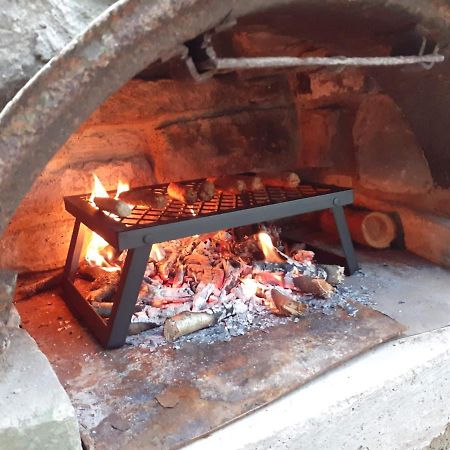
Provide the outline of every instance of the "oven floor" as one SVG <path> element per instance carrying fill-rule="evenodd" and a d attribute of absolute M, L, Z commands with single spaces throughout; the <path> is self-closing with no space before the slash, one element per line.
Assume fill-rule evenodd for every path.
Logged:
<path fill-rule="evenodd" d="M 313 315 L 300 322 L 253 332 L 233 339 L 229 342 L 206 345 L 187 343 L 177 350 L 167 346 L 150 353 L 145 347 L 127 347 L 111 351 L 103 351 L 71 315 L 56 290 L 17 304 L 24 326 L 48 357 L 74 404 L 82 429 L 89 433 L 97 449 L 152 448 L 162 449 L 179 447 L 293 390 L 322 373 L 374 346 L 401 333 L 402 327 L 384 315 L 364 307 L 357 321 L 338 310 L 334 316 Z M 368 290 L 378 309 L 406 325 L 408 334 L 414 334 L 447 325 L 450 309 L 448 291 L 450 272 L 401 251 L 366 252 L 358 251 L 362 272 L 345 281 L 366 294 Z"/>

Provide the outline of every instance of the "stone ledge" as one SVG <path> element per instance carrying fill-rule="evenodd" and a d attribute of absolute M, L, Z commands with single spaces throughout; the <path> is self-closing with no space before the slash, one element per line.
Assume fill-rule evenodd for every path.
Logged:
<path fill-rule="evenodd" d="M 45 356 L 39 349 L 33 339 L 23 329 L 10 329 L 10 346 L 1 357 L 0 364 L 0 402 L 1 406 L 0 423 L 0 448 L 11 450 L 54 450 L 81 450 L 78 424 L 73 406 Z"/>
<path fill-rule="evenodd" d="M 227 442 L 227 448 L 248 450 L 277 449 L 339 450 L 362 449 L 378 450 L 391 449 L 404 450 L 424 448 L 436 436 L 442 433 L 450 419 L 450 408 L 448 401 L 450 394 L 449 372 L 450 356 L 450 326 L 440 329 L 390 342 L 349 362 L 319 378 L 300 389 L 215 433 L 186 447 L 185 450 L 203 450 L 221 447 L 222 442 Z"/>

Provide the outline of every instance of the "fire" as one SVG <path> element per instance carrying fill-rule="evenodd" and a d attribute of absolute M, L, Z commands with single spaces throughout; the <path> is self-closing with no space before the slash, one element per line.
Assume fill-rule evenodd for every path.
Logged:
<path fill-rule="evenodd" d="M 120 270 L 119 266 L 110 262 L 113 258 L 113 252 L 109 246 L 108 242 L 96 233 L 92 232 L 91 238 L 86 249 L 85 260 L 91 265 L 103 267 L 107 270 Z M 89 200 L 92 205 L 95 206 L 94 199 L 96 197 L 104 198 L 109 197 L 108 193 L 98 177 L 94 174 L 93 176 L 94 180 L 93 190 Z M 117 199 L 121 192 L 129 190 L 129 185 L 119 180 L 115 197 Z"/>
<path fill-rule="evenodd" d="M 124 192 L 129 191 L 130 188 L 128 183 L 122 182 L 120 179 L 118 182 L 116 194 L 114 198 L 117 199 L 119 198 L 120 194 Z"/>
<path fill-rule="evenodd" d="M 165 257 L 165 253 L 162 247 L 158 246 L 158 244 L 153 244 L 152 247 L 150 254 L 150 259 L 152 259 L 154 261 L 158 262 L 162 261 Z"/>
<path fill-rule="evenodd" d="M 270 235 L 265 232 L 260 232 L 258 235 L 260 246 L 264 254 L 266 261 L 271 262 L 285 262 L 278 253 L 273 245 Z"/>

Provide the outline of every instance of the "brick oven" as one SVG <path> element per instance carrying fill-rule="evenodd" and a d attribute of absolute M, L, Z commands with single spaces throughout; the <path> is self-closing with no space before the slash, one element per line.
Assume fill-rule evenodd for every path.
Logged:
<path fill-rule="evenodd" d="M 179 448 L 290 392 L 323 373 L 384 341 L 432 329 L 420 307 L 404 317 L 397 312 L 420 295 L 443 312 L 437 322 L 442 326 L 450 306 L 448 290 L 450 259 L 450 143 L 445 114 L 448 103 L 448 6 L 443 2 L 324 2 L 265 0 L 243 2 L 199 0 L 149 2 L 129 0 L 112 5 L 38 72 L 6 105 L 0 116 L 0 268 L 0 353 L 6 355 L 3 371 L 11 364 L 17 320 L 12 303 L 17 275 L 16 304 L 24 327 L 49 359 L 75 407 L 85 448 Z M 61 433 L 48 430 L 55 448 L 61 448 Z M 67 449 L 78 446 L 72 418 L 69 443 Z M 398 448 L 417 448 L 414 437 Z M 21 435 L 17 442 L 9 448 L 27 448 Z M 12 424 L 2 427 L 15 437 Z"/>

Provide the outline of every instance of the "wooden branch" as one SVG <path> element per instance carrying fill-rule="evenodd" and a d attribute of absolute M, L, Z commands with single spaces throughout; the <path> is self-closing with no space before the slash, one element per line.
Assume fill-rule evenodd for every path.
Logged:
<path fill-rule="evenodd" d="M 285 188 L 293 188 L 297 187 L 300 183 L 300 178 L 296 173 L 292 172 L 282 172 L 280 173 L 264 173 L 258 174 L 261 178 L 264 185 L 269 186 Z"/>
<path fill-rule="evenodd" d="M 61 283 L 63 275 L 63 269 L 59 269 L 51 274 L 37 280 L 33 281 L 21 286 L 16 289 L 16 300 L 23 300 L 31 297 L 39 293 L 41 293 L 59 285 Z"/>
<path fill-rule="evenodd" d="M 209 180 L 214 182 L 217 190 L 223 192 L 233 194 L 239 194 L 247 189 L 246 183 L 238 176 L 225 176 L 219 177 L 209 178 Z"/>
<path fill-rule="evenodd" d="M 214 197 L 215 193 L 215 186 L 213 182 L 208 180 L 205 180 L 201 185 L 198 192 L 198 196 L 200 200 L 205 201 L 209 201 Z"/>
<path fill-rule="evenodd" d="M 197 195 L 193 189 L 183 185 L 173 182 L 168 185 L 167 192 L 170 197 L 181 202 L 186 204 L 190 204 L 194 203 L 197 199 Z"/>
<path fill-rule="evenodd" d="M 329 298 L 334 291 L 333 287 L 326 281 L 324 279 L 311 277 L 306 275 L 302 275 L 304 276 L 297 277 L 293 279 L 294 284 L 301 292 L 314 295 L 315 296 L 323 298 Z"/>
<path fill-rule="evenodd" d="M 331 285 L 335 286 L 342 283 L 345 279 L 344 271 L 344 267 L 337 265 L 329 265 L 321 264 L 317 266 L 323 269 L 324 269 L 327 275 L 326 280 Z"/>
<path fill-rule="evenodd" d="M 104 198 L 102 197 L 95 197 L 94 200 L 95 205 L 101 210 L 109 212 L 116 215 L 120 217 L 127 217 L 132 213 L 132 208 L 128 204 L 121 200 L 117 200 L 113 198 L 109 197 Z"/>
<path fill-rule="evenodd" d="M 112 312 L 113 302 L 102 302 L 92 301 L 91 305 L 101 317 L 110 317 Z"/>
<path fill-rule="evenodd" d="M 277 289 L 271 289 L 271 295 L 273 302 L 278 310 L 280 315 L 287 316 L 293 316 L 297 317 L 303 315 L 307 307 L 306 305 L 293 299 L 292 297 L 282 292 Z"/>
<path fill-rule="evenodd" d="M 78 269 L 77 273 L 80 278 L 90 281 L 94 281 L 98 278 L 102 277 L 109 272 L 105 271 L 102 267 L 97 266 L 93 266 L 86 262 L 87 261 L 82 261 L 79 266 Z"/>
<path fill-rule="evenodd" d="M 91 303 L 96 302 L 105 302 L 113 298 L 117 290 L 117 284 L 113 283 L 103 285 L 97 289 L 92 291 L 87 295 L 86 300 Z"/>
<path fill-rule="evenodd" d="M 152 208 L 161 209 L 165 207 L 167 203 L 167 198 L 162 194 L 157 193 L 147 190 L 135 190 L 122 192 L 119 196 L 119 199 L 129 204 L 143 206 L 147 208 Z"/>
<path fill-rule="evenodd" d="M 171 318 L 166 320 L 164 324 L 164 336 L 168 342 L 174 341 L 180 337 L 211 326 L 215 324 L 217 320 L 214 315 L 203 312 L 194 312 L 186 311 L 175 315 Z"/>

